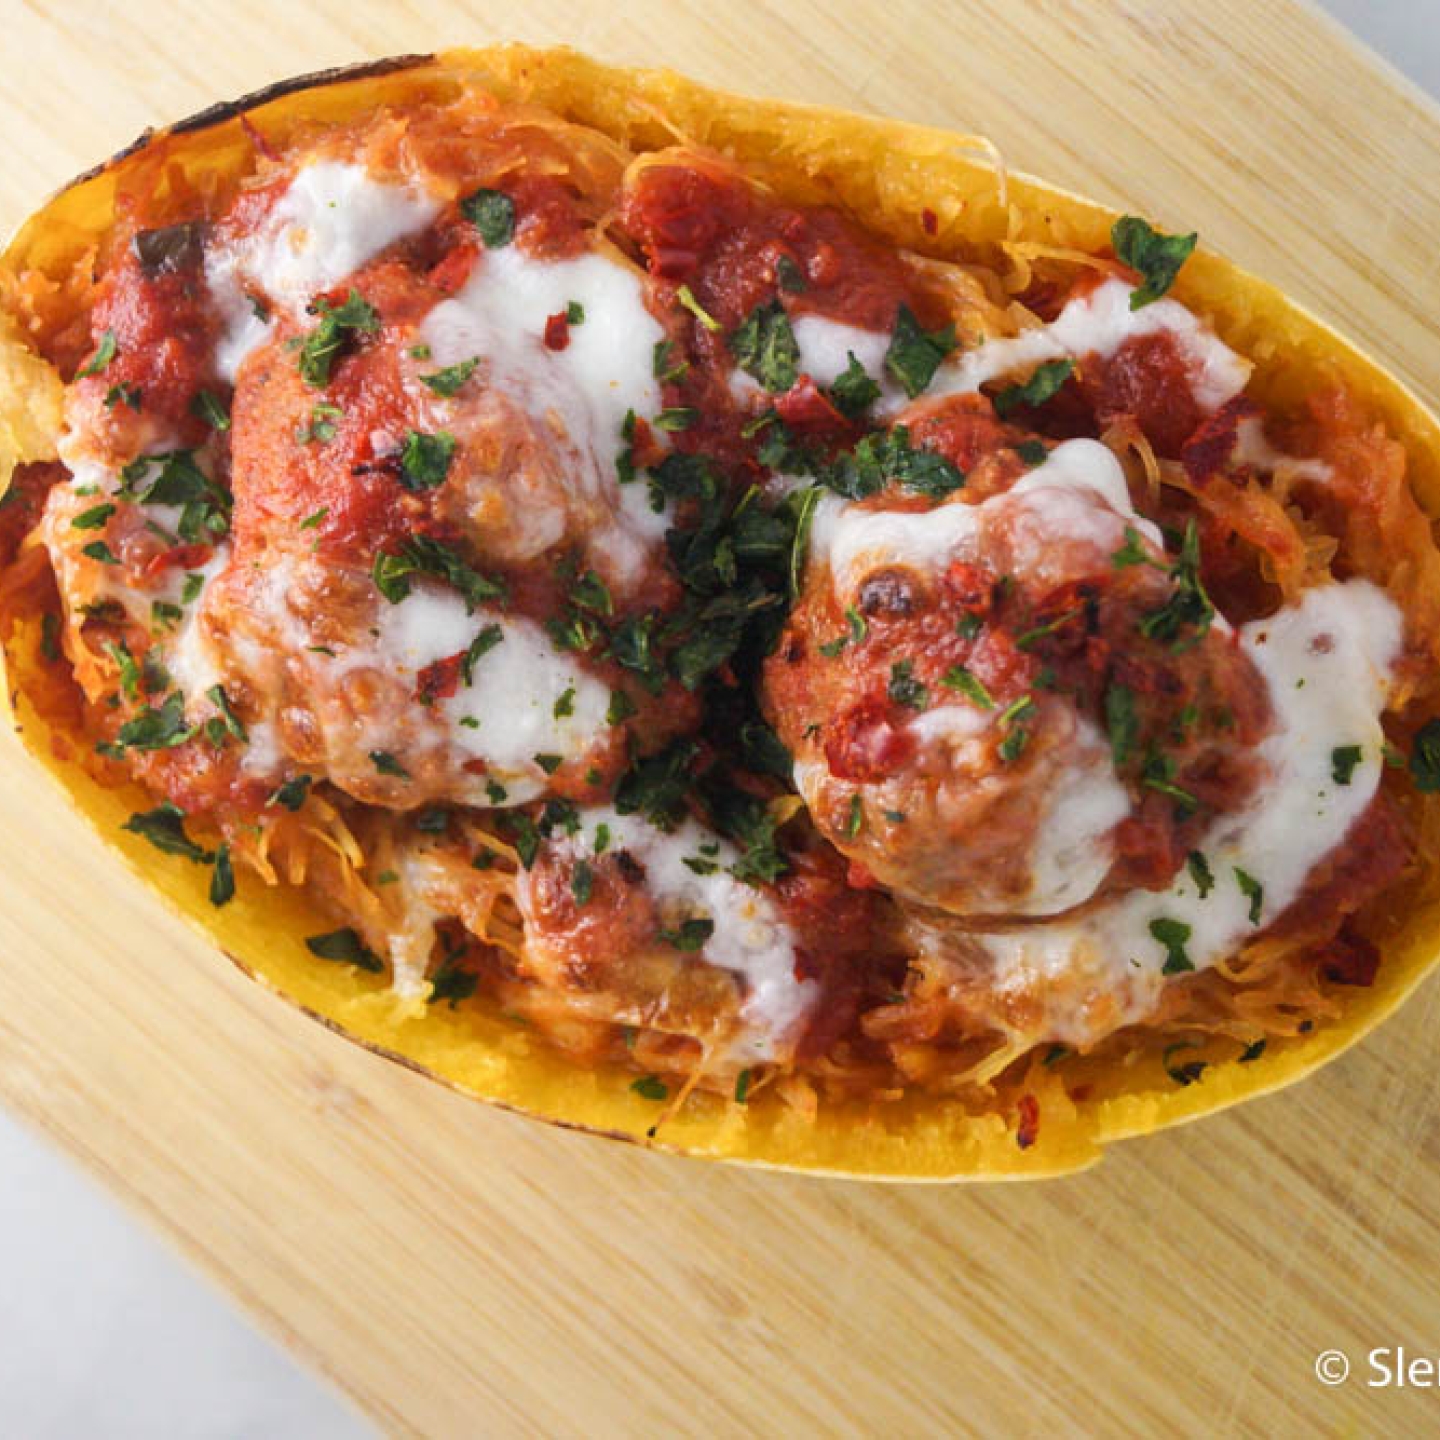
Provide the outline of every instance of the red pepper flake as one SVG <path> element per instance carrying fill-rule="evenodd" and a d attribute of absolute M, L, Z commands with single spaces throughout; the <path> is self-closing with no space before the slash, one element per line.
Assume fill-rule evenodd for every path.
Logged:
<path fill-rule="evenodd" d="M 836 435 L 847 435 L 853 428 L 851 424 L 820 391 L 809 374 L 801 376 L 789 390 L 776 398 L 774 408 L 784 424 L 801 436 Z"/>
<path fill-rule="evenodd" d="M 1016 1141 L 1019 1148 L 1023 1150 L 1030 1148 L 1035 1143 L 1038 1136 L 1039 1116 L 1039 1105 L 1035 1096 L 1028 1092 L 1021 1096 L 1018 1105 L 1019 1116 L 1016 1132 Z"/>
<path fill-rule="evenodd" d="M 938 220 L 934 211 L 927 207 L 921 210 L 921 222 L 924 232 L 928 235 L 932 236 L 936 234 L 938 229 Z"/>
<path fill-rule="evenodd" d="M 145 578 L 153 578 L 172 566 L 189 570 L 199 568 L 211 558 L 213 547 L 203 544 L 187 544 L 166 549 L 153 556 L 143 567 Z"/>
<path fill-rule="evenodd" d="M 562 351 L 567 348 L 570 340 L 569 323 L 567 314 L 563 311 L 549 316 L 546 320 L 543 339 L 546 347 L 555 351 Z"/>
<path fill-rule="evenodd" d="M 1236 396 L 1203 421 L 1184 443 L 1181 453 L 1182 464 L 1190 481 L 1197 485 L 1221 470 L 1229 460 L 1237 440 L 1237 428 L 1241 419 L 1258 413 L 1256 405 L 1243 396 Z"/>
<path fill-rule="evenodd" d="M 438 700 L 449 698 L 457 693 L 460 674 L 465 652 L 459 652 L 454 655 L 442 658 L 423 668 L 417 674 L 416 697 L 422 705 L 431 706 Z"/>

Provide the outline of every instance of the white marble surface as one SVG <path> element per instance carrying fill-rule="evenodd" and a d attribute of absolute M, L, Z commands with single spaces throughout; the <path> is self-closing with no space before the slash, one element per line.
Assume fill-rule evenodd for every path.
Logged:
<path fill-rule="evenodd" d="M 373 1432 L 341 1399 L 258 1332 L 231 1305 L 75 1168 L 0 1112 L 0 1357 L 1 1432 L 9 1440 L 124 1440 L 163 1436 L 167 1440 L 360 1440 Z M 1440 96 L 1440 0 L 1324 0 L 1324 7 L 1419 85 Z"/>

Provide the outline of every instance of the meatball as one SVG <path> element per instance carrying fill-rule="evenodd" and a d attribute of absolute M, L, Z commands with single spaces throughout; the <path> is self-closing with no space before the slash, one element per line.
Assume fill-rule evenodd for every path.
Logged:
<path fill-rule="evenodd" d="M 852 860 L 852 878 L 963 917 L 1034 917 L 1062 913 L 1114 888 L 1162 885 L 1176 872 L 1208 816 L 1241 803 L 1256 779 L 1244 753 L 1269 723 L 1265 684 L 1206 600 L 1192 540 L 1178 557 L 1167 555 L 1158 529 L 1133 511 L 1119 461 L 1098 441 L 1072 440 L 1049 452 L 1043 462 L 979 504 L 958 495 L 938 504 L 891 489 L 861 502 L 823 501 L 815 516 L 804 590 L 764 674 L 765 696 L 773 723 L 796 758 L 795 779 L 821 831 Z"/>

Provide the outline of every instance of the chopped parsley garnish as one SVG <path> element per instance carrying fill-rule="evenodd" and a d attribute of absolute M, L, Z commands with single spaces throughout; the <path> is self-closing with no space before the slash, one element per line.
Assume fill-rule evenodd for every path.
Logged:
<path fill-rule="evenodd" d="M 1087 603 L 1082 602 L 1050 620 L 1035 626 L 1016 637 L 1015 643 L 1017 648 L 1023 651 L 1031 649 L 1039 641 L 1053 634 L 1071 621 L 1084 614 L 1087 609 Z"/>
<path fill-rule="evenodd" d="M 1176 763 L 1173 757 L 1153 749 L 1146 757 L 1141 774 L 1141 783 L 1144 787 L 1171 798 L 1186 813 L 1194 811 L 1198 805 L 1196 797 L 1190 792 L 1175 784 Z"/>
<path fill-rule="evenodd" d="M 194 602 L 198 597 L 204 585 L 205 578 L 203 574 L 196 572 L 188 572 L 182 587 L 180 602 L 183 606 Z"/>
<path fill-rule="evenodd" d="M 843 452 L 818 472 L 822 482 L 845 498 L 862 499 L 879 492 L 889 483 L 896 483 L 934 499 L 943 499 L 964 485 L 965 477 L 951 462 L 933 451 L 911 448 L 908 430 L 901 425 L 888 432 L 868 435 L 849 452 Z"/>
<path fill-rule="evenodd" d="M 676 346 L 674 340 L 664 339 L 655 344 L 652 359 L 652 370 L 655 378 L 662 384 L 678 382 L 688 372 L 689 366 L 687 361 L 675 358 Z"/>
<path fill-rule="evenodd" d="M 502 805 L 507 799 L 507 792 L 504 786 L 493 780 L 487 780 L 486 785 L 487 798 L 492 806 Z"/>
<path fill-rule="evenodd" d="M 662 1101 L 668 1098 L 669 1091 L 664 1082 L 654 1075 L 647 1075 L 637 1079 L 630 1084 L 630 1090 L 645 1099 L 653 1101 Z"/>
<path fill-rule="evenodd" d="M 1049 451 L 1042 441 L 1036 440 L 1025 440 L 1015 446 L 1015 452 L 1024 463 L 1032 469 L 1046 463 Z"/>
<path fill-rule="evenodd" d="M 721 329 L 720 323 L 701 306 L 688 285 L 682 284 L 677 288 L 676 295 L 677 302 L 699 322 L 707 331 L 716 332 Z"/>
<path fill-rule="evenodd" d="M 218 684 L 209 688 L 205 693 L 207 698 L 216 706 L 223 724 L 224 731 L 241 743 L 248 743 L 248 735 L 243 724 L 235 714 L 222 686 Z"/>
<path fill-rule="evenodd" d="M 148 707 L 121 726 L 117 734 L 118 747 L 144 751 L 174 748 L 195 737 L 196 729 L 186 723 L 183 696 L 177 691 L 166 698 L 159 708 Z"/>
<path fill-rule="evenodd" d="M 888 697 L 897 704 L 916 710 L 923 710 L 928 702 L 928 690 L 913 674 L 914 662 L 908 659 L 892 663 L 887 689 Z"/>
<path fill-rule="evenodd" d="M 1337 785 L 1346 786 L 1350 784 L 1355 770 L 1361 761 L 1363 753 L 1359 744 L 1333 748 L 1331 755 L 1332 777 Z"/>
<path fill-rule="evenodd" d="M 102 529 L 116 510 L 116 506 L 112 503 L 106 502 L 86 509 L 71 521 L 72 528 L 79 530 Z"/>
<path fill-rule="evenodd" d="M 772 300 L 758 305 L 729 337 L 729 346 L 739 365 L 771 393 L 781 393 L 790 389 L 798 379 L 799 349 L 788 316 L 780 302 Z"/>
<path fill-rule="evenodd" d="M 606 725 L 612 727 L 616 726 L 637 713 L 635 704 L 623 690 L 612 690 L 606 716 Z"/>
<path fill-rule="evenodd" d="M 689 429 L 699 417 L 699 411 L 692 407 L 673 407 L 660 410 L 653 418 L 651 423 L 656 430 L 672 433 Z"/>
<path fill-rule="evenodd" d="M 409 430 L 401 456 L 400 482 L 404 488 L 412 492 L 420 492 L 433 489 L 444 483 L 457 443 L 455 437 L 447 432 L 442 431 L 431 434 Z"/>
<path fill-rule="evenodd" d="M 186 833 L 184 826 L 185 812 L 168 800 L 149 811 L 134 814 L 122 825 L 122 829 L 139 835 L 162 852 L 179 856 L 201 864 L 210 864 L 214 858 L 213 854 L 195 843 Z"/>
<path fill-rule="evenodd" d="M 301 774 L 282 783 L 266 800 L 266 806 L 280 806 L 291 812 L 296 812 L 302 807 L 308 795 L 314 779 L 310 774 Z"/>
<path fill-rule="evenodd" d="M 515 208 L 512 199 L 502 191 L 481 187 L 458 202 L 461 215 L 476 227 L 485 246 L 492 249 L 505 247 L 513 240 L 515 227 Z"/>
<path fill-rule="evenodd" d="M 1142 537 L 1134 527 L 1127 525 L 1124 532 L 1125 544 L 1111 555 L 1112 568 L 1121 569 L 1140 564 L 1156 564 L 1145 547 Z"/>
<path fill-rule="evenodd" d="M 599 822 L 596 827 L 593 850 L 597 856 L 602 855 L 610 845 L 612 834 L 610 826 L 605 822 Z"/>
<path fill-rule="evenodd" d="M 235 893 L 235 881 L 228 843 L 222 842 L 215 853 L 214 866 L 209 889 L 209 900 L 213 907 L 221 907 L 231 900 Z"/>
<path fill-rule="evenodd" d="M 1234 867 L 1235 878 L 1241 892 L 1249 901 L 1248 918 L 1251 925 L 1259 925 L 1263 904 L 1263 886 L 1244 870 L 1239 867 Z"/>
<path fill-rule="evenodd" d="M 835 380 L 827 392 L 829 399 L 841 414 L 852 420 L 859 419 L 881 395 L 881 388 L 860 363 L 853 352 L 848 352 L 847 367 Z"/>
<path fill-rule="evenodd" d="M 428 575 L 446 582 L 461 595 L 470 612 L 486 601 L 506 599 L 506 590 L 503 582 L 492 579 L 471 568 L 453 548 L 428 536 L 414 534 L 407 538 L 395 554 L 377 553 L 372 572 L 374 583 L 386 600 L 393 604 L 402 602 L 410 594 L 412 574 Z"/>
<path fill-rule="evenodd" d="M 563 762 L 563 756 L 552 753 L 537 753 L 532 757 L 535 763 L 546 775 L 553 775 Z"/>
<path fill-rule="evenodd" d="M 414 824 L 417 831 L 427 834 L 445 834 L 449 829 L 450 812 L 444 805 L 430 805 L 415 813 Z"/>
<path fill-rule="evenodd" d="M 585 317 L 585 311 L 582 304 L 574 300 L 567 302 L 564 313 L 568 325 L 575 326 L 584 323 Z"/>
<path fill-rule="evenodd" d="M 327 518 L 329 511 L 329 506 L 320 508 L 303 518 L 298 525 L 300 529 L 316 529 Z"/>
<path fill-rule="evenodd" d="M 309 308 L 321 318 L 300 347 L 298 365 L 301 376 L 311 388 L 321 389 L 329 384 L 333 364 L 357 335 L 378 332 L 380 325 L 378 313 L 353 287 L 344 302 L 337 308 L 322 296 Z"/>
<path fill-rule="evenodd" d="M 794 507 L 795 527 L 791 546 L 788 569 L 789 590 L 792 597 L 797 597 L 802 587 L 810 532 L 815 511 L 821 495 L 820 487 L 811 485 L 798 492 L 793 501 Z"/>
<path fill-rule="evenodd" d="M 82 547 L 82 554 L 101 563 L 113 565 L 119 565 L 119 561 L 105 541 L 93 541 Z"/>
<path fill-rule="evenodd" d="M 1191 1042 L 1181 1042 L 1168 1046 L 1162 1053 L 1162 1063 L 1168 1076 L 1179 1085 L 1187 1086 L 1198 1081 L 1208 1065 L 1206 1061 L 1197 1059 L 1178 1065 L 1172 1065 L 1170 1057 L 1179 1051 L 1196 1048 Z"/>
<path fill-rule="evenodd" d="M 231 426 L 230 416 L 220 399 L 209 390 L 202 389 L 193 396 L 188 407 L 191 414 L 202 420 L 218 432 L 228 431 Z"/>
<path fill-rule="evenodd" d="M 89 362 L 76 372 L 76 378 L 95 376 L 107 368 L 118 352 L 116 336 L 112 330 L 108 329 L 102 333 L 94 354 Z"/>
<path fill-rule="evenodd" d="M 422 383 L 439 396 L 449 398 L 455 396 L 468 380 L 478 366 L 479 361 L 478 357 L 472 357 L 442 369 L 432 374 L 419 377 Z"/>
<path fill-rule="evenodd" d="M 678 815 L 691 779 L 690 768 L 699 750 L 693 741 L 679 740 L 657 754 L 637 760 L 619 782 L 615 797 L 615 807 L 620 814 L 638 813 L 662 828 L 668 828 Z"/>
<path fill-rule="evenodd" d="M 105 408 L 112 409 L 122 403 L 134 411 L 139 412 L 142 407 L 143 392 L 139 388 L 124 382 L 119 382 L 109 387 L 103 401 Z"/>
<path fill-rule="evenodd" d="M 845 838 L 853 840 L 859 835 L 864 823 L 864 814 L 862 796 L 858 792 L 851 795 L 843 831 Z"/>
<path fill-rule="evenodd" d="M 956 347 L 956 329 L 952 324 L 936 332 L 925 332 L 908 306 L 900 305 L 890 343 L 885 356 L 885 368 L 904 389 L 909 398 L 914 399 L 928 387 L 940 365 Z"/>
<path fill-rule="evenodd" d="M 120 498 L 137 500 L 142 504 L 175 506 L 181 509 L 178 531 L 181 539 L 189 544 L 211 544 L 228 533 L 233 502 L 229 492 L 199 468 L 191 451 L 176 451 L 139 457 L 121 470 Z"/>
<path fill-rule="evenodd" d="M 1188 924 L 1166 917 L 1160 917 L 1149 923 L 1149 932 L 1165 949 L 1167 955 L 1161 972 L 1167 975 L 1189 971 L 1195 969 L 1184 947 L 1190 939 L 1192 931 Z"/>
<path fill-rule="evenodd" d="M 476 991 L 479 977 L 474 971 L 461 968 L 458 962 L 465 952 L 463 946 L 456 951 L 445 955 L 431 980 L 431 990 L 427 1000 L 428 1005 L 447 1001 L 452 1011 L 461 1000 L 470 998 Z"/>
<path fill-rule="evenodd" d="M 408 772 L 392 753 L 382 750 L 374 750 L 369 752 L 369 757 L 377 772 L 381 774 L 407 780 L 412 778 Z"/>
<path fill-rule="evenodd" d="M 1250 1063 L 1259 1058 L 1264 1052 L 1267 1046 L 1267 1040 L 1262 1038 L 1246 1045 L 1238 1059 L 1238 1063 L 1245 1064 Z"/>
<path fill-rule="evenodd" d="M 942 686 L 959 692 L 978 707 L 986 710 L 994 708 L 995 701 L 981 680 L 963 665 L 954 665 L 947 670 L 940 682 Z"/>
<path fill-rule="evenodd" d="M 603 579 L 593 569 L 579 577 L 569 589 L 568 598 L 572 605 L 599 615 L 610 616 L 614 610 L 613 599 Z"/>
<path fill-rule="evenodd" d="M 741 1070 L 737 1076 L 734 1089 L 734 1099 L 737 1104 L 746 1104 L 751 1083 L 751 1070 L 747 1068 Z"/>
<path fill-rule="evenodd" d="M 474 667 L 481 657 L 504 640 L 504 632 L 498 624 L 490 623 L 480 630 L 467 648 L 462 659 L 460 671 L 462 682 L 466 688 L 472 687 Z"/>
<path fill-rule="evenodd" d="M 1440 790 L 1440 718 L 1428 720 L 1417 732 L 1414 738 L 1409 763 L 1410 772 L 1416 788 L 1423 793 L 1432 793 Z"/>
<path fill-rule="evenodd" d="M 1187 866 L 1189 873 L 1197 888 L 1199 899 L 1206 899 L 1214 886 L 1214 877 L 1205 855 L 1199 851 L 1191 851 L 1187 858 Z"/>
<path fill-rule="evenodd" d="M 1111 230 L 1112 245 L 1118 260 L 1142 275 L 1143 284 L 1131 294 L 1130 307 L 1134 311 L 1157 300 L 1170 289 L 1181 267 L 1193 251 L 1198 237 L 1195 232 L 1184 235 L 1169 235 L 1153 229 L 1143 218 L 1126 215 L 1117 220 Z"/>
<path fill-rule="evenodd" d="M 789 255 L 783 254 L 776 260 L 775 271 L 776 282 L 779 289 L 788 293 L 802 293 L 808 288 L 808 282 L 803 271 L 797 262 Z"/>
<path fill-rule="evenodd" d="M 1104 705 L 1108 735 L 1110 740 L 1114 765 L 1118 770 L 1126 764 L 1138 738 L 1139 722 L 1136 714 L 1133 693 L 1128 687 L 1113 683 L 1105 692 Z"/>
<path fill-rule="evenodd" d="M 54 612 L 46 611 L 42 618 L 40 648 L 42 656 L 46 661 L 54 662 L 60 658 L 61 652 L 59 641 L 60 619 Z"/>
<path fill-rule="evenodd" d="M 680 951 L 687 953 L 699 952 L 714 933 L 714 921 L 708 917 L 695 917 L 684 920 L 676 929 L 662 929 L 658 931 L 658 937 Z"/>
<path fill-rule="evenodd" d="M 312 955 L 329 961 L 352 964 L 363 970 L 373 973 L 383 973 L 384 965 L 380 958 L 366 946 L 355 929 L 347 926 L 337 930 L 305 938 L 304 943 Z"/>
<path fill-rule="evenodd" d="M 1036 408 L 1050 400 L 1057 394 L 1074 370 L 1074 361 L 1068 358 L 1046 362 L 1038 366 L 1023 384 L 1012 385 L 1000 391 L 994 398 L 994 406 L 998 415 L 1005 418 L 1022 406 Z"/>
<path fill-rule="evenodd" d="M 581 859 L 576 862 L 571 874 L 571 891 L 576 905 L 583 907 L 590 901 L 593 891 L 594 871 L 588 860 Z"/>
<path fill-rule="evenodd" d="M 1143 637 L 1182 648 L 1201 639 L 1209 630 L 1215 611 L 1201 578 L 1198 528 L 1193 518 L 1187 525 L 1179 556 L 1169 571 L 1175 587 L 1169 600 L 1162 606 L 1143 615 L 1138 628 Z M 1193 631 L 1193 636 L 1184 636 L 1187 629 Z"/>

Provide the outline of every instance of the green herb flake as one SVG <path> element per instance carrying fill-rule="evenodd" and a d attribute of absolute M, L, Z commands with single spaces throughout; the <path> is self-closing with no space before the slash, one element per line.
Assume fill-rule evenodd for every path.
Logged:
<path fill-rule="evenodd" d="M 1208 632 L 1215 610 L 1201 579 L 1198 528 L 1193 518 L 1187 525 L 1179 556 L 1169 571 L 1175 587 L 1169 601 L 1143 616 L 1139 625 L 1141 636 L 1169 644 L 1174 649 L 1182 649 L 1199 640 Z"/>
<path fill-rule="evenodd" d="M 475 666 L 484 655 L 504 641 L 504 632 L 498 623 L 490 623 L 483 627 L 471 642 L 463 656 L 460 668 L 461 679 L 464 686 L 469 689 L 473 684 Z M 474 728 L 478 728 L 478 722 Z"/>
<path fill-rule="evenodd" d="M 962 694 L 979 708 L 987 710 L 995 708 L 995 701 L 981 680 L 963 665 L 956 665 L 949 668 L 941 678 L 941 685 Z"/>
<path fill-rule="evenodd" d="M 181 593 L 180 602 L 183 606 L 193 603 L 199 596 L 205 583 L 205 578 L 203 574 L 196 572 L 190 572 L 186 574 Z"/>
<path fill-rule="evenodd" d="M 887 689 L 888 697 L 895 703 L 918 711 L 924 709 L 928 703 L 928 689 L 913 675 L 914 661 L 907 659 L 892 663 Z"/>
<path fill-rule="evenodd" d="M 150 811 L 134 814 L 121 826 L 123 830 L 139 835 L 162 852 L 179 856 L 201 864 L 210 864 L 215 857 L 188 837 L 184 827 L 185 812 L 171 802 L 164 802 Z"/>
<path fill-rule="evenodd" d="M 515 209 L 513 200 L 502 191 L 480 187 L 458 203 L 463 217 L 476 227 L 485 246 L 491 249 L 502 248 L 513 241 L 515 229 Z"/>
<path fill-rule="evenodd" d="M 405 780 L 412 778 L 408 772 L 392 753 L 382 750 L 374 750 L 369 752 L 369 757 L 377 772 L 381 774 Z"/>
<path fill-rule="evenodd" d="M 299 349 L 298 365 L 302 379 L 313 388 L 322 389 L 329 384 L 334 363 L 358 335 L 375 333 L 381 328 L 378 313 L 353 287 L 344 302 L 338 308 L 322 297 L 311 308 L 320 318 L 316 327 L 307 335 Z"/>
<path fill-rule="evenodd" d="M 219 712 L 225 732 L 242 744 L 248 743 L 248 734 L 243 724 L 235 714 L 222 686 L 218 684 L 206 690 L 205 695 Z"/>
<path fill-rule="evenodd" d="M 395 553 L 377 552 L 372 569 L 372 579 L 383 597 L 392 604 L 401 603 L 410 593 L 412 575 L 428 575 L 446 582 L 460 594 L 471 612 L 484 602 L 498 600 L 504 602 L 507 593 L 503 582 L 492 579 L 471 568 L 453 548 L 428 536 L 415 534 L 408 537 Z"/>
<path fill-rule="evenodd" d="M 638 713 L 635 704 L 625 692 L 617 689 L 611 691 L 606 717 L 606 722 L 609 727 L 619 726 L 623 721 Z"/>
<path fill-rule="evenodd" d="M 780 302 L 772 300 L 758 305 L 729 337 L 729 346 L 738 364 L 770 393 L 782 393 L 790 389 L 798 380 L 800 353 L 788 316 Z"/>
<path fill-rule="evenodd" d="M 938 368 L 956 347 L 956 329 L 952 324 L 936 332 L 925 332 L 908 306 L 900 305 L 884 361 L 885 368 L 904 389 L 909 398 L 914 399 L 929 386 Z"/>
<path fill-rule="evenodd" d="M 434 393 L 445 398 L 453 398 L 469 379 L 479 364 L 479 357 L 472 357 L 456 363 L 431 374 L 419 377 L 422 383 Z"/>
<path fill-rule="evenodd" d="M 462 946 L 458 951 L 446 955 L 430 980 L 431 990 L 426 1002 L 431 1005 L 446 1002 L 453 1011 L 460 1001 L 470 998 L 476 993 L 479 977 L 474 971 L 462 968 L 458 962 L 465 952 Z"/>
<path fill-rule="evenodd" d="M 1362 747 L 1358 745 L 1350 745 L 1332 749 L 1331 756 L 1332 778 L 1338 786 L 1349 786 L 1355 770 L 1360 763 L 1363 755 Z"/>
<path fill-rule="evenodd" d="M 355 929 L 351 927 L 344 927 L 334 931 L 308 937 L 304 941 L 306 947 L 312 955 L 328 961 L 351 964 L 370 973 L 383 973 L 385 967 L 380 958 L 366 946 Z"/>
<path fill-rule="evenodd" d="M 1111 230 L 1112 245 L 1118 260 L 1142 276 L 1142 285 L 1133 291 L 1130 300 L 1130 310 L 1138 310 L 1158 299 L 1170 289 L 1180 269 L 1193 251 L 1197 242 L 1198 234 L 1172 235 L 1155 230 L 1142 218 L 1126 215 L 1117 220 Z"/>
<path fill-rule="evenodd" d="M 82 547 L 81 553 L 89 558 L 105 564 L 117 565 L 121 563 L 105 541 L 101 540 L 88 543 Z"/>
<path fill-rule="evenodd" d="M 225 432 L 231 428 L 231 418 L 222 401 L 211 391 L 202 389 L 193 396 L 188 407 L 191 414 L 202 420 L 217 432 Z"/>
<path fill-rule="evenodd" d="M 409 430 L 401 455 L 400 482 L 405 489 L 417 493 L 433 489 L 444 483 L 457 445 L 456 437 L 443 431 L 431 434 Z"/>
<path fill-rule="evenodd" d="M 1148 933 L 1165 948 L 1166 957 L 1162 970 L 1163 974 L 1168 975 L 1194 970 L 1193 965 L 1185 949 L 1186 942 L 1190 941 L 1192 930 L 1188 924 L 1166 917 L 1160 917 L 1150 922 Z"/>
<path fill-rule="evenodd" d="M 685 920 L 675 929 L 662 929 L 658 931 L 659 938 L 683 953 L 696 953 L 702 950 L 714 931 L 714 921 L 708 917 L 693 917 Z"/>
<path fill-rule="evenodd" d="M 1249 900 L 1248 919 L 1252 926 L 1260 923 L 1264 896 L 1263 885 L 1248 873 L 1239 867 L 1234 867 L 1234 875 L 1240 891 Z"/>
<path fill-rule="evenodd" d="M 1146 549 L 1142 537 L 1134 527 L 1127 525 L 1124 532 L 1125 544 L 1111 555 L 1112 568 L 1121 569 L 1140 564 L 1155 564 L 1154 560 Z"/>
<path fill-rule="evenodd" d="M 1265 1051 L 1267 1047 L 1267 1039 L 1261 1038 L 1246 1045 L 1238 1059 L 1238 1063 L 1245 1064 L 1251 1063 L 1260 1057 Z"/>
<path fill-rule="evenodd" d="M 689 370 L 689 363 L 682 359 L 676 360 L 676 343 L 670 339 L 663 339 L 655 344 L 652 357 L 652 371 L 655 379 L 662 384 L 673 384 L 681 380 Z"/>
<path fill-rule="evenodd" d="M 1014 448 L 1016 453 L 1023 463 L 1032 469 L 1044 464 L 1048 460 L 1049 451 L 1043 442 L 1038 440 L 1028 440 L 1018 443 Z"/>
<path fill-rule="evenodd" d="M 1409 764 L 1410 773 L 1417 789 L 1423 793 L 1433 793 L 1440 790 L 1440 718 L 1428 720 L 1417 732 L 1413 740 Z"/>
<path fill-rule="evenodd" d="M 1207 859 L 1199 850 L 1190 852 L 1187 858 L 1187 866 L 1189 873 L 1197 888 L 1199 898 L 1203 900 L 1208 897 L 1214 886 L 1214 877 Z"/>
<path fill-rule="evenodd" d="M 297 812 L 303 806 L 313 783 L 313 777 L 308 774 L 300 774 L 282 783 L 266 800 L 266 806 L 279 806 L 291 812 Z"/>
<path fill-rule="evenodd" d="M 235 895 L 235 881 L 228 843 L 222 842 L 215 853 L 214 864 L 209 890 L 209 900 L 213 907 L 219 908 L 229 902 Z"/>
<path fill-rule="evenodd" d="M 594 870 L 588 861 L 581 859 L 576 862 L 571 872 L 571 892 L 576 905 L 582 907 L 588 904 L 592 896 L 593 890 Z"/>
<path fill-rule="evenodd" d="M 630 1090 L 644 1099 L 658 1102 L 668 1098 L 669 1092 L 664 1082 L 652 1074 L 638 1078 L 630 1084 Z"/>
<path fill-rule="evenodd" d="M 701 306 L 688 285 L 682 284 L 676 290 L 676 301 L 707 330 L 711 332 L 717 332 L 722 328 L 720 323 Z"/>
<path fill-rule="evenodd" d="M 734 1089 L 734 1099 L 737 1104 L 743 1105 L 747 1103 L 748 1096 L 751 1085 L 751 1070 L 747 1068 L 741 1070 L 737 1076 Z"/>
<path fill-rule="evenodd" d="M 1069 358 L 1045 362 L 1040 365 L 1023 384 L 1012 385 L 1000 391 L 994 398 L 995 411 L 1004 419 L 1020 407 L 1037 408 L 1052 399 L 1060 390 L 1074 370 L 1074 360 Z"/>
<path fill-rule="evenodd" d="M 837 377 L 827 392 L 830 401 L 841 414 L 852 420 L 858 420 L 882 394 L 881 387 L 866 371 L 853 352 L 848 352 L 846 369 Z"/>
<path fill-rule="evenodd" d="M 552 710 L 553 717 L 557 719 L 571 717 L 574 713 L 574 705 L 576 694 L 576 689 L 574 685 L 569 685 L 555 701 Z"/>
<path fill-rule="evenodd" d="M 112 330 L 108 329 L 102 333 L 93 356 L 87 364 L 76 372 L 76 379 L 94 376 L 106 369 L 118 352 L 116 336 Z"/>
<path fill-rule="evenodd" d="M 653 418 L 652 424 L 655 429 L 671 433 L 683 431 L 691 428 L 699 416 L 699 411 L 693 407 L 673 407 L 660 410 Z"/>
<path fill-rule="evenodd" d="M 844 838 L 852 840 L 858 837 L 863 827 L 864 821 L 864 813 L 862 796 L 858 792 L 851 795 L 849 802 L 846 820 L 843 829 Z"/>
<path fill-rule="evenodd" d="M 808 281 L 799 264 L 789 254 L 783 254 L 778 257 L 775 267 L 775 276 L 778 289 L 787 293 L 803 293 L 808 287 Z"/>

